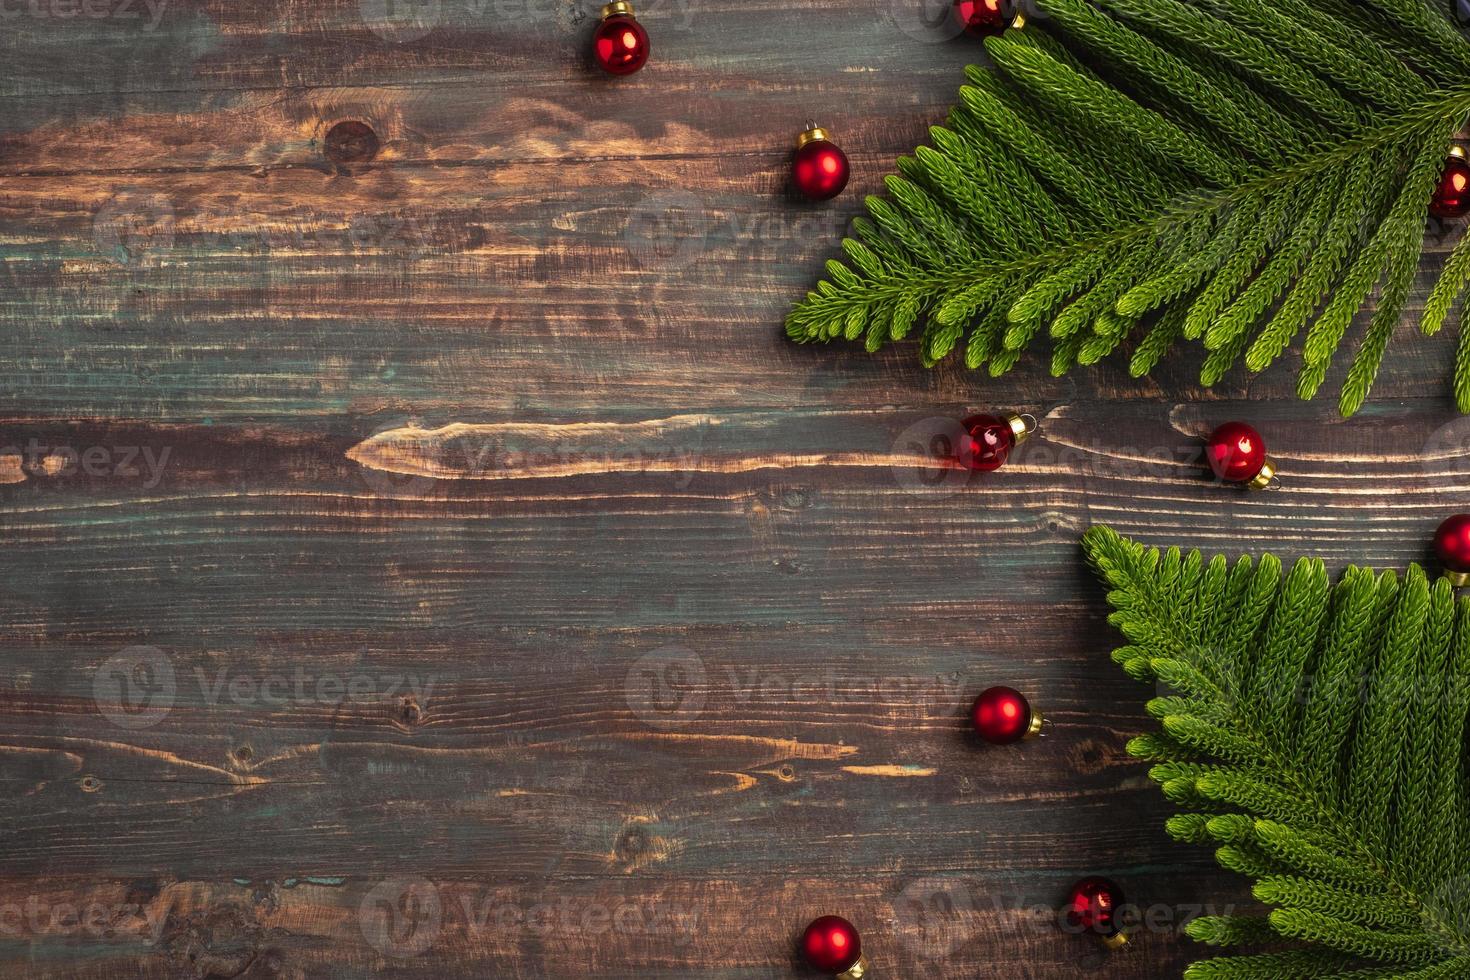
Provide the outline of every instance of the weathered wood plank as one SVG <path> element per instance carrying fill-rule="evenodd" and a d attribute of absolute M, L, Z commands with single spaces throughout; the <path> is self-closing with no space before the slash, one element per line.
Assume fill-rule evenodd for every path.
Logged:
<path fill-rule="evenodd" d="M 592 8 L 514 0 L 441 0 L 428 33 L 364 23 L 365 2 L 169 1 L 156 21 L 25 14 L 0 36 L 0 329 L 0 691 L 0 977 L 778 977 L 795 976 L 794 937 L 816 911 L 840 911 L 861 924 L 877 976 L 1170 977 L 1197 951 L 1173 930 L 1181 916 L 1246 902 L 1247 889 L 1159 829 L 1168 808 L 1124 749 L 1149 695 L 1113 668 L 1101 589 L 1081 565 L 1076 535 L 1098 520 L 1151 543 L 1321 554 L 1331 565 L 1417 561 L 1437 520 L 1470 499 L 1470 428 L 1450 413 L 1451 336 L 1396 338 L 1364 415 L 1342 422 L 1328 402 L 1297 403 L 1291 362 L 1200 391 L 1197 351 L 1177 351 L 1150 380 L 1129 379 L 1119 361 L 1054 380 L 1039 354 L 1002 380 L 919 366 L 911 349 L 794 348 L 778 326 L 885 172 L 943 116 L 974 47 L 918 40 L 904 5 L 640 3 L 657 51 L 648 71 L 615 84 L 586 71 Z M 1165 918 L 1116 958 L 1043 916 L 1073 877 L 1109 873 Z M 969 409 L 1032 410 L 1044 429 L 997 475 L 960 481 L 920 457 Z M 1229 416 L 1255 420 L 1281 463 L 1284 489 L 1252 496 L 1209 484 L 1198 470 L 1198 436 Z M 783 184 L 790 137 L 813 114 L 840 134 L 857 170 L 847 195 L 820 209 L 790 201 Z M 995 751 L 966 736 L 963 711 L 977 689 L 1000 681 L 1030 692 L 1054 724 L 1041 742 Z M 321 154 L 326 128 L 346 118 L 369 122 L 382 142 L 376 160 L 334 167 Z M 1437 229 L 1419 297 L 1459 232 Z"/>

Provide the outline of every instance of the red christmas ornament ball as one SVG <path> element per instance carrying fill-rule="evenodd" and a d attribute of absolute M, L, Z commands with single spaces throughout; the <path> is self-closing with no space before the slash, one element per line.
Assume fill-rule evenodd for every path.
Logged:
<path fill-rule="evenodd" d="M 1074 928 L 1096 932 L 1109 937 L 1119 935 L 1117 910 L 1124 902 L 1123 892 L 1115 882 L 1101 876 L 1090 876 L 1075 883 L 1069 890 L 1064 910 L 1068 923 Z"/>
<path fill-rule="evenodd" d="M 839 916 L 827 915 L 814 920 L 807 926 L 802 938 L 801 946 L 804 957 L 814 969 L 827 973 L 836 974 L 844 972 L 856 964 L 861 956 L 861 942 L 859 934 L 851 922 Z"/>
<path fill-rule="evenodd" d="M 972 722 L 978 734 L 991 744 L 1008 744 L 1016 742 L 1032 734 L 1039 728 L 1040 716 L 1033 711 L 1027 699 L 1016 690 L 1005 686 L 994 686 L 981 693 L 972 706 Z"/>
<path fill-rule="evenodd" d="M 968 441 L 959 448 L 958 457 L 960 464 L 973 471 L 988 472 L 995 470 L 1005 463 L 1010 452 L 1016 446 L 1016 435 L 1009 421 L 987 414 L 978 414 L 965 419 L 961 424 L 966 433 L 962 438 Z"/>
<path fill-rule="evenodd" d="M 1438 184 L 1431 198 L 1429 209 L 1431 214 L 1437 217 L 1447 219 L 1459 218 L 1470 212 L 1470 162 L 1461 154 L 1452 154 L 1447 159 Z"/>
<path fill-rule="evenodd" d="M 849 161 L 841 148 L 831 141 L 824 130 L 813 126 L 801 134 L 793 160 L 792 173 L 793 182 L 798 191 L 810 200 L 823 201 L 833 198 L 845 188 L 850 175 Z"/>
<path fill-rule="evenodd" d="M 956 19 L 967 34 L 981 38 L 1001 35 L 1011 23 L 1014 15 L 1014 3 L 1009 0 L 955 0 L 953 7 Z"/>
<path fill-rule="evenodd" d="M 1229 482 L 1255 484 L 1269 464 L 1264 441 L 1256 430 L 1243 422 L 1227 422 L 1214 430 L 1207 440 L 1207 455 L 1210 466 L 1219 479 Z M 1266 475 L 1267 482 L 1274 471 L 1274 467 Z"/>
<path fill-rule="evenodd" d="M 603 7 L 603 19 L 594 33 L 594 56 L 599 66 L 608 73 L 621 76 L 631 74 L 642 68 L 649 58 L 650 44 L 647 32 L 635 18 L 631 4 L 623 0 L 617 0 Z"/>
<path fill-rule="evenodd" d="M 1434 549 L 1439 560 L 1454 584 L 1460 585 L 1470 581 L 1470 514 L 1457 514 L 1445 519 L 1438 527 L 1434 535 Z"/>

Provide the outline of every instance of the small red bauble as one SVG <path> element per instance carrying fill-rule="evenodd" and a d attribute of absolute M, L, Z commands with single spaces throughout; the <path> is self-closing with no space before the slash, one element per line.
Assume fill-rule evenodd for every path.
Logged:
<path fill-rule="evenodd" d="M 1264 440 L 1251 426 L 1240 422 L 1228 422 L 1215 429 L 1207 439 L 1207 456 L 1209 464 L 1217 477 L 1225 482 L 1242 483 L 1253 489 L 1259 489 L 1269 485 L 1276 472 L 1274 461 L 1267 456 Z"/>
<path fill-rule="evenodd" d="M 1447 577 L 1454 586 L 1463 586 L 1470 582 L 1470 514 L 1457 514 L 1446 519 L 1438 527 L 1434 536 L 1434 549 Z"/>
<path fill-rule="evenodd" d="M 1008 415 L 1003 418 L 986 414 L 978 414 L 967 418 L 961 424 L 966 434 L 957 451 L 957 461 L 960 466 L 975 471 L 990 472 L 1003 465 L 1012 449 L 1036 429 L 1035 419 L 1029 416 Z"/>
<path fill-rule="evenodd" d="M 632 5 L 626 0 L 615 0 L 602 8 L 603 20 L 594 33 L 594 58 L 603 70 L 614 75 L 629 75 L 641 69 L 647 61 L 650 53 L 650 42 L 646 31 L 635 18 Z"/>
<path fill-rule="evenodd" d="M 1064 911 L 1068 925 L 1075 929 L 1099 933 L 1110 946 L 1120 946 L 1127 942 L 1126 934 L 1122 932 L 1118 920 L 1118 910 L 1124 903 L 1123 892 L 1117 884 L 1104 877 L 1090 876 L 1074 884 L 1069 890 Z"/>
<path fill-rule="evenodd" d="M 814 201 L 823 201 L 833 198 L 845 188 L 850 175 L 849 161 L 843 151 L 830 140 L 826 131 L 813 125 L 798 136 L 797 148 L 793 159 L 792 176 L 794 185 L 801 194 Z"/>
<path fill-rule="evenodd" d="M 1010 26 L 1020 27 L 1025 22 L 1015 12 L 1015 4 L 1010 0 L 955 0 L 953 7 L 956 19 L 967 34 L 981 38 L 1000 35 Z"/>
<path fill-rule="evenodd" d="M 1470 212 L 1470 162 L 1466 159 L 1464 151 L 1456 147 L 1447 159 L 1438 184 L 1431 198 L 1429 209 L 1432 216 L 1448 219 L 1459 218 Z"/>
<path fill-rule="evenodd" d="M 814 920 L 806 927 L 801 942 L 802 951 L 806 960 L 815 970 L 856 980 L 866 974 L 866 962 L 862 957 L 860 936 L 851 922 L 839 916 L 827 915 Z"/>
<path fill-rule="evenodd" d="M 1044 720 L 1041 713 L 1032 709 L 1027 699 L 1016 690 L 1003 686 L 995 686 L 982 692 L 972 706 L 972 719 L 975 729 L 982 738 L 993 744 L 1008 744 L 1038 735 Z"/>

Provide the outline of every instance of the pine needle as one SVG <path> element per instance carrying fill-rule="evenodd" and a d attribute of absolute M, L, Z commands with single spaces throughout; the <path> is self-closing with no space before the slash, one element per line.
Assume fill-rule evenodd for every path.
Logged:
<path fill-rule="evenodd" d="M 1467 714 L 1470 709 L 1470 598 L 1457 599 L 1446 579 L 1432 584 L 1416 565 L 1402 577 L 1349 567 L 1333 586 L 1320 560 L 1301 559 L 1284 578 L 1275 558 L 1242 559 L 1227 574 L 1225 559 L 1147 549 L 1099 525 L 1084 535 L 1084 550 L 1110 589 L 1112 621 L 1129 641 L 1113 655 L 1138 680 L 1181 692 L 1148 703 L 1162 730 L 1133 740 L 1129 751 L 1156 760 L 1149 774 L 1184 812 L 1168 819 L 1167 831 L 1181 842 L 1221 844 L 1215 855 L 1223 866 L 1256 879 L 1253 895 L 1267 907 L 1258 913 L 1195 919 L 1187 933 L 1205 944 L 1261 949 L 1199 960 L 1184 974 L 1188 978 L 1370 977 L 1387 980 L 1470 977 L 1470 797 L 1465 793 Z"/>
<path fill-rule="evenodd" d="M 1003 374 L 1034 346 L 1053 342 L 1052 369 L 1059 373 L 1110 355 L 1141 330 L 1129 367 L 1136 376 L 1152 370 L 1177 340 L 1200 340 L 1207 349 L 1201 381 L 1212 384 L 1241 362 L 1252 372 L 1267 368 L 1310 323 L 1297 391 L 1314 396 L 1363 307 L 1382 282 L 1382 297 L 1352 358 L 1338 401 L 1344 415 L 1358 411 L 1368 396 L 1415 280 L 1428 202 L 1454 136 L 1470 115 L 1470 42 L 1450 23 L 1444 0 L 1039 0 L 1026 25 L 985 41 L 994 68 L 971 67 L 949 120 L 931 131 L 932 143 L 900 161 L 885 197 L 868 199 L 869 218 L 856 222 L 845 257 L 786 317 L 786 332 L 798 342 L 856 339 L 874 351 L 927 318 L 919 355 L 929 365 L 961 351 L 968 367 Z M 1436 331 L 1470 281 L 1470 248 L 1457 247 L 1425 308 L 1422 330 Z M 1461 410 L 1470 411 L 1470 342 L 1462 342 L 1452 382 Z"/>

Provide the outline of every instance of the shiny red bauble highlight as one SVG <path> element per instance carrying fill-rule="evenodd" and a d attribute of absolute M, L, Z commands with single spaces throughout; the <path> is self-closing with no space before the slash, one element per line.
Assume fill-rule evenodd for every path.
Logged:
<path fill-rule="evenodd" d="M 1430 200 L 1429 212 L 1436 217 L 1447 219 L 1459 218 L 1470 212 L 1470 163 L 1462 153 L 1452 153 L 1447 159 L 1438 184 Z"/>
<path fill-rule="evenodd" d="M 961 424 L 965 434 L 962 438 L 968 441 L 958 448 L 958 463 L 972 471 L 987 472 L 993 471 L 1005 463 L 1011 451 L 1017 443 L 1016 433 L 1009 421 L 990 414 L 978 414 L 966 418 Z"/>
<path fill-rule="evenodd" d="M 596 62 L 606 72 L 618 76 L 631 74 L 642 68 L 649 58 L 650 42 L 646 31 L 634 17 L 632 5 L 625 0 L 616 0 L 602 7 L 603 20 L 594 33 L 593 51 Z"/>
<path fill-rule="evenodd" d="M 967 34 L 981 38 L 1001 35 L 1014 19 L 1015 5 L 1011 0 L 955 0 L 953 7 L 955 18 Z"/>
<path fill-rule="evenodd" d="M 845 153 L 829 139 L 826 131 L 817 127 L 810 127 L 800 135 L 792 166 L 792 183 L 802 195 L 813 201 L 823 201 L 836 197 L 845 187 L 850 177 L 850 166 Z"/>
<path fill-rule="evenodd" d="M 1445 519 L 1438 527 L 1434 535 L 1433 545 L 1438 558 L 1452 584 L 1459 586 L 1470 583 L 1470 514 L 1458 514 Z"/>
<path fill-rule="evenodd" d="M 973 704 L 971 714 L 975 730 L 984 740 L 993 744 L 1010 744 L 1039 733 L 1042 721 L 1040 713 L 1033 710 L 1025 697 L 1014 689 L 1004 686 L 994 686 L 982 692 Z"/>
<path fill-rule="evenodd" d="M 1069 890 L 1064 906 L 1066 921 L 1071 928 L 1099 933 L 1112 944 L 1120 944 L 1127 939 L 1119 928 L 1118 909 L 1125 903 L 1122 889 L 1114 882 L 1101 876 L 1090 876 L 1075 883 Z"/>
<path fill-rule="evenodd" d="M 1275 474 L 1275 464 L 1267 455 L 1264 440 L 1251 426 L 1241 422 L 1227 422 L 1214 430 L 1206 441 L 1206 454 L 1210 467 L 1219 479 L 1227 482 L 1242 483 L 1253 488 L 1265 487 Z"/>
<path fill-rule="evenodd" d="M 835 975 L 847 971 L 861 960 L 861 939 L 853 924 L 840 916 L 826 915 L 811 922 L 804 931 L 801 942 L 802 953 L 809 964 L 816 970 Z"/>

